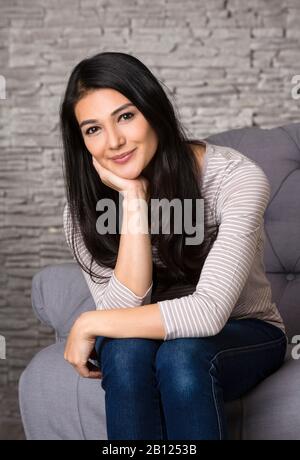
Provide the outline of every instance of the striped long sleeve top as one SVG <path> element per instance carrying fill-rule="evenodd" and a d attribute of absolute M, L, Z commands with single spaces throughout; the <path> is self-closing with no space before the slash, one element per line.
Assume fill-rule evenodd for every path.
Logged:
<path fill-rule="evenodd" d="M 99 265 L 94 261 L 92 267 L 93 272 L 109 277 L 105 284 L 95 283 L 86 272 L 82 270 L 97 309 L 125 308 L 157 303 L 159 307 L 165 331 L 164 340 L 187 337 L 202 337 L 215 335 L 222 330 L 229 318 L 241 319 L 250 318 L 257 318 L 273 324 L 285 332 L 285 326 L 276 305 L 271 299 L 271 286 L 266 276 L 263 259 L 264 251 L 264 213 L 270 198 L 270 184 L 262 169 L 253 161 L 235 149 L 216 145 L 206 142 L 206 149 L 200 183 L 204 207 L 205 228 L 209 232 L 218 226 L 218 234 L 205 260 L 197 285 L 192 287 L 176 285 L 165 292 L 162 298 L 158 295 L 152 296 L 153 281 L 144 296 L 138 296 L 118 280 L 113 269 Z M 86 248 L 80 235 L 76 235 L 78 251 L 83 262 L 89 265 L 91 256 Z M 68 208 L 66 204 L 63 219 L 66 240 L 70 248 L 71 225 Z M 153 261 L 157 260 L 158 256 L 153 247 Z"/>

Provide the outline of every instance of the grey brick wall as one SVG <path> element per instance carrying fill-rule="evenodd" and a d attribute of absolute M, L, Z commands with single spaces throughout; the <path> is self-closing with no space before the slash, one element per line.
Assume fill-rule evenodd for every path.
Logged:
<path fill-rule="evenodd" d="M 101 51 L 121 51 L 131 53 L 141 59 L 166 86 L 190 135 L 203 137 L 211 133 L 235 127 L 250 126 L 270 127 L 299 120 L 299 101 L 291 98 L 292 76 L 299 74 L 300 0 L 92 0 L 0 0 L 0 74 L 6 79 L 5 99 L 0 98 L 0 264 L 1 268 L 0 291 L 0 334 L 5 335 L 7 346 L 7 360 L 0 360 L 0 385 L 14 385 L 23 369 L 36 352 L 53 340 L 52 331 L 38 323 L 31 310 L 30 292 L 32 276 L 45 265 L 72 260 L 62 233 L 62 212 L 64 201 L 61 148 L 58 129 L 58 109 L 69 73 L 75 64 L 85 57 Z"/>

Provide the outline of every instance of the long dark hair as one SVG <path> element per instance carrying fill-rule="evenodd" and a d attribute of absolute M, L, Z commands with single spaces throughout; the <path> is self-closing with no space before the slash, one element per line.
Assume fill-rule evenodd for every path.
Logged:
<path fill-rule="evenodd" d="M 134 104 L 147 120 L 158 136 L 158 148 L 149 165 L 152 172 L 150 183 L 150 198 L 171 200 L 175 198 L 182 200 L 192 199 L 193 207 L 193 226 L 195 222 L 195 207 L 196 199 L 201 199 L 200 185 L 201 181 L 201 171 L 190 144 L 206 145 L 204 141 L 193 139 L 188 139 L 171 103 L 158 80 L 143 63 L 131 55 L 119 52 L 102 52 L 79 62 L 71 72 L 60 111 L 61 130 L 64 152 L 63 170 L 68 206 L 72 224 L 72 249 L 78 264 L 92 277 L 104 279 L 90 270 L 94 261 L 102 266 L 115 268 L 120 240 L 120 229 L 114 234 L 99 235 L 95 230 L 97 217 L 96 204 L 99 199 L 110 198 L 115 202 L 117 212 L 119 212 L 119 193 L 102 182 L 92 163 L 92 157 L 85 145 L 74 111 L 75 104 L 90 91 L 102 88 L 111 88 L 123 94 Z M 151 242 L 156 248 L 159 259 L 158 263 L 153 263 L 153 290 L 159 284 L 162 289 L 169 287 L 172 283 L 179 282 L 195 285 L 198 281 L 203 264 L 216 235 L 198 245 L 186 245 L 184 226 L 181 234 L 175 234 L 170 227 L 170 234 L 151 234 Z M 92 259 L 89 267 L 84 264 L 77 249 L 75 235 L 81 233 L 85 247 L 90 252 Z M 149 223 L 151 218 L 149 205 Z"/>

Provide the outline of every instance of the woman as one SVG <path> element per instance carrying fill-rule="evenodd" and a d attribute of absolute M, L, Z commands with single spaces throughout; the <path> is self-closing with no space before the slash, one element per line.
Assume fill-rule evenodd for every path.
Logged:
<path fill-rule="evenodd" d="M 64 357 L 83 377 L 100 378 L 105 397 L 108 439 L 188 439 L 228 439 L 228 432 L 224 411 L 224 402 L 238 398 L 280 367 L 284 359 L 287 341 L 283 322 L 275 304 L 271 302 L 271 290 L 264 273 L 263 258 L 263 218 L 270 194 L 269 182 L 258 165 L 236 150 L 187 138 L 170 102 L 158 81 L 146 66 L 133 56 L 115 52 L 104 52 L 82 61 L 72 70 L 61 109 L 61 123 L 64 152 L 67 199 L 64 215 L 64 225 L 68 244 L 81 267 L 97 308 L 82 314 L 74 323 L 66 344 Z M 179 200 L 180 204 L 192 199 L 192 207 L 187 207 L 192 221 L 198 227 L 197 206 L 204 199 L 204 239 L 196 244 L 187 242 L 188 230 L 151 233 L 149 222 L 150 210 L 154 199 Z M 105 234 L 102 216 L 105 203 L 113 203 L 121 218 L 119 226 L 112 211 L 108 216 L 114 225 Z M 96 356 L 100 369 L 91 364 Z M 128 230 L 133 221 L 135 231 Z"/>

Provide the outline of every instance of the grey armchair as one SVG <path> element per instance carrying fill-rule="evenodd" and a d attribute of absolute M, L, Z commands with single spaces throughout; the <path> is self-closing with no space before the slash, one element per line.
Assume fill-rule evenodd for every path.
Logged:
<path fill-rule="evenodd" d="M 273 129 L 243 128 L 220 133 L 206 139 L 212 143 L 233 147 L 258 163 L 269 179 L 271 186 L 271 198 L 265 214 L 265 269 L 272 286 L 272 295 L 283 316 L 290 342 L 283 366 L 242 398 L 226 404 L 231 439 L 300 439 L 300 363 L 297 359 L 296 344 L 292 342 L 300 332 L 300 122 Z M 79 266 L 73 262 L 45 267 L 34 276 L 32 283 L 32 306 L 37 317 L 44 323 L 52 327 L 56 333 L 56 342 L 37 353 L 23 372 L 19 382 L 19 400 L 22 419 L 27 439 L 107 439 L 105 408 L 105 394 L 100 381 L 80 377 L 70 364 L 64 360 L 63 355 L 66 338 L 75 319 L 82 312 L 94 309 L 95 305 Z"/>

